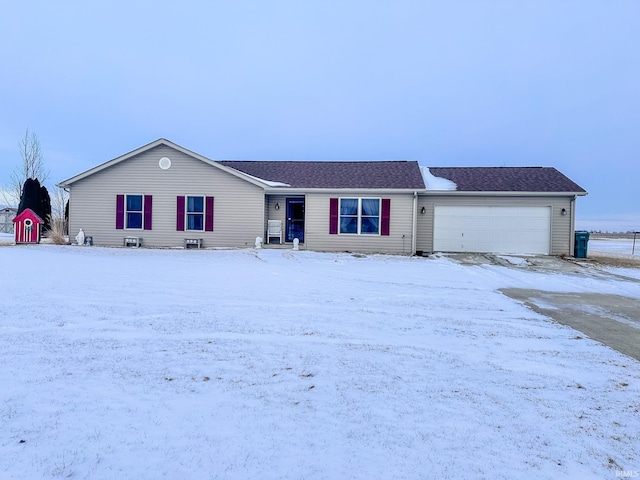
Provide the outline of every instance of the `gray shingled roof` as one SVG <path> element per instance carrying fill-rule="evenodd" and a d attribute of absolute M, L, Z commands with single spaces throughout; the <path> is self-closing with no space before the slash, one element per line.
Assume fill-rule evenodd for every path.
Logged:
<path fill-rule="evenodd" d="M 293 188 L 334 188 L 409 189 L 419 190 L 424 189 L 424 182 L 417 162 L 412 161 L 274 161 L 220 161 L 218 163 L 266 181 L 284 183 Z"/>
<path fill-rule="evenodd" d="M 428 167 L 431 174 L 437 177 L 445 178 L 457 184 L 457 191 L 477 192 L 539 192 L 552 193 L 557 192 L 586 193 L 586 191 L 553 167 Z"/>

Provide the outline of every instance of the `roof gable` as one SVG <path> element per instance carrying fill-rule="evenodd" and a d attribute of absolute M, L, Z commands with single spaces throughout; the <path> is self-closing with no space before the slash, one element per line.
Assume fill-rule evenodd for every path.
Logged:
<path fill-rule="evenodd" d="M 12 221 L 15 223 L 21 222 L 25 219 L 30 219 L 36 223 L 43 223 L 43 221 L 32 209 L 28 208 L 24 210 L 15 217 Z"/>
<path fill-rule="evenodd" d="M 429 171 L 433 176 L 446 179 L 456 184 L 456 191 L 461 192 L 520 192 L 563 193 L 586 194 L 585 190 L 553 167 L 430 167 Z"/>
<path fill-rule="evenodd" d="M 424 189 L 424 184 L 418 163 L 414 161 L 220 161 L 221 164 L 260 179 L 271 182 L 279 182 L 293 188 L 385 189 L 405 189 L 420 190 Z"/>
<path fill-rule="evenodd" d="M 163 138 L 157 140 L 106 162 L 68 179 L 61 182 L 56 186 L 63 187 L 67 187 L 72 184 L 87 177 L 125 161 L 161 145 L 167 146 L 171 148 L 210 165 L 225 171 L 233 175 L 241 178 L 251 183 L 265 187 L 264 183 L 259 181 L 259 179 L 252 178 L 238 171 L 225 167 L 220 163 L 189 150 Z"/>

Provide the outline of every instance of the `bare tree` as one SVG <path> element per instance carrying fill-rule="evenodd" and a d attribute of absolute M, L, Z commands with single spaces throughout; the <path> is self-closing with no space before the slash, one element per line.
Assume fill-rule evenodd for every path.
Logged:
<path fill-rule="evenodd" d="M 69 198 L 69 193 L 60 187 L 55 187 L 51 194 L 52 212 L 52 217 L 56 219 L 65 220 L 65 211 L 67 202 Z"/>
<path fill-rule="evenodd" d="M 12 171 L 9 176 L 9 183 L 2 190 L 2 195 L 4 202 L 9 205 L 17 205 L 20 201 L 22 194 L 22 189 L 25 182 L 28 178 L 37 179 L 43 185 L 48 178 L 49 172 L 45 170 L 44 160 L 38 137 L 35 133 L 30 133 L 27 128 L 24 137 L 18 142 L 19 151 L 21 158 L 21 164 Z"/>
<path fill-rule="evenodd" d="M 62 188 L 56 187 L 51 196 L 52 211 L 50 224 L 52 229 L 48 232 L 48 236 L 57 244 L 62 244 L 67 243 L 66 237 L 68 228 L 65 213 L 69 196 L 68 192 Z"/>

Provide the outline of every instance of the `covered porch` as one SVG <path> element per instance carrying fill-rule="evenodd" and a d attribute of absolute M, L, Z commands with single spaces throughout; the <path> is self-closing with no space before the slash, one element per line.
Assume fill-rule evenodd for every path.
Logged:
<path fill-rule="evenodd" d="M 277 246 L 290 247 L 296 238 L 301 246 L 305 243 L 305 207 L 306 199 L 305 195 L 266 195 L 265 202 L 265 233 L 263 245 L 266 247 L 279 247 Z"/>

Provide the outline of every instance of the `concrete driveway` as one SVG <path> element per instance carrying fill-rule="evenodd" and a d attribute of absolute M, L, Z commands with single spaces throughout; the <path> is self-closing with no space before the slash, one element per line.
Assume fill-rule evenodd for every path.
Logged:
<path fill-rule="evenodd" d="M 640 300 L 633 298 L 617 295 L 593 293 L 569 293 L 549 292 L 541 290 L 512 288 L 499 290 L 506 295 L 522 302 L 536 312 L 551 318 L 560 323 L 575 329 L 583 333 L 587 336 L 640 361 Z"/>
<path fill-rule="evenodd" d="M 555 292 L 528 288 L 505 288 L 499 290 L 504 294 L 523 303 L 536 312 L 577 330 L 585 335 L 635 359 L 640 360 L 640 299 L 620 295 L 596 293 Z M 587 274 L 583 263 L 573 260 L 565 260 L 555 257 L 525 257 L 527 261 L 527 269 L 542 271 L 550 271 L 575 275 Z M 523 268 L 505 260 L 505 256 L 458 254 L 448 256 L 462 264 L 470 265 L 487 264 L 501 265 L 506 267 Z M 598 269 L 598 275 L 608 276 L 613 279 L 640 283 L 638 279 Z"/>

